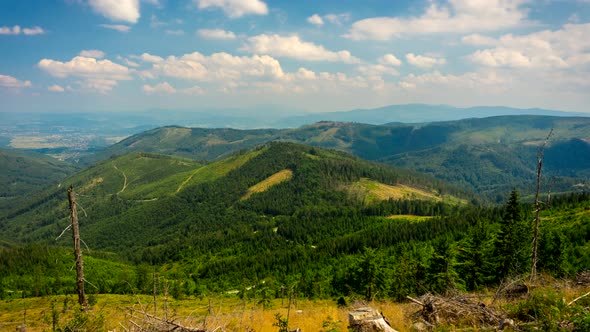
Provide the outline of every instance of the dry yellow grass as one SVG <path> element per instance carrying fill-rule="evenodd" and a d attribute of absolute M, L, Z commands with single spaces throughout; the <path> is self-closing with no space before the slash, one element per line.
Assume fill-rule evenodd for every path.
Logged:
<path fill-rule="evenodd" d="M 293 177 L 293 171 L 289 169 L 285 169 L 274 174 L 270 176 L 264 180 L 250 187 L 245 195 L 240 200 L 245 200 L 249 198 L 252 194 L 264 192 L 273 186 L 289 180 Z"/>
<path fill-rule="evenodd" d="M 104 182 L 104 178 L 100 177 L 96 177 L 98 178 L 94 178 L 87 184 L 80 189 L 79 192 L 85 192 L 99 184 L 103 182 Z"/>
<path fill-rule="evenodd" d="M 443 199 L 434 193 L 400 184 L 396 185 L 388 185 L 375 181 L 364 178 L 359 181 L 347 186 L 347 190 L 353 195 L 361 199 L 364 199 L 369 202 L 376 200 L 399 199 L 411 199 L 435 201 L 440 201 Z"/>
<path fill-rule="evenodd" d="M 287 309 L 287 300 L 274 299 L 272 308 L 264 310 L 250 301 L 246 303 L 236 297 L 215 297 L 211 298 L 176 300 L 158 296 L 156 315 L 161 318 L 167 314 L 168 319 L 184 326 L 199 328 L 206 327 L 209 331 L 221 326 L 221 331 L 240 331 L 275 332 L 279 329 L 272 324 L 276 322 L 275 314 L 280 313 L 285 319 L 289 314 L 289 325 L 291 329 L 300 328 L 304 331 L 321 331 L 323 323 L 327 321 L 333 322 L 339 331 L 347 331 L 349 308 L 338 308 L 334 302 L 329 300 L 300 300 L 293 303 L 290 310 Z M 27 331 L 50 331 L 52 326 L 52 302 L 59 315 L 58 326 L 63 328 L 72 318 L 77 311 L 76 298 L 72 295 L 68 296 L 67 307 L 64 306 L 65 295 L 40 298 L 17 299 L 6 301 L 0 301 L 0 331 L 13 331 L 24 322 L 24 308 L 27 307 L 26 320 Z M 123 327 L 132 328 L 133 322 L 141 324 L 144 317 L 140 312 L 154 313 L 153 300 L 152 296 L 110 295 L 97 295 L 97 302 L 90 311 L 90 317 L 95 320 L 101 317 L 104 321 L 104 329 L 110 331 L 124 331 Z M 375 302 L 368 304 L 381 312 L 399 332 L 410 330 L 411 324 L 406 314 L 415 310 L 411 305 L 388 302 Z M 168 311 L 164 310 L 165 300 Z"/>
<path fill-rule="evenodd" d="M 409 220 L 417 222 L 424 221 L 434 218 L 431 216 L 425 216 L 407 215 L 391 215 L 385 218 L 395 220 Z"/>

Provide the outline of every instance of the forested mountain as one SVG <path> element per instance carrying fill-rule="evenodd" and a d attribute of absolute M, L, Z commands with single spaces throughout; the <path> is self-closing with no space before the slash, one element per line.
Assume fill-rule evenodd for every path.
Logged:
<path fill-rule="evenodd" d="M 279 140 L 297 142 L 315 146 L 333 148 L 351 153 L 365 159 L 379 161 L 427 173 L 477 192 L 497 202 L 510 190 L 515 187 L 524 193 L 530 193 L 534 181 L 537 149 L 553 127 L 554 133 L 549 142 L 545 159 L 547 175 L 553 178 L 553 191 L 573 191 L 587 185 L 588 159 L 585 152 L 590 149 L 590 118 L 569 117 L 532 116 L 520 115 L 411 125 L 394 123 L 380 126 L 355 123 L 322 122 L 294 129 L 245 130 L 168 127 L 154 129 L 128 138 L 103 151 L 79 160 L 82 164 L 134 151 L 147 151 L 181 156 L 189 158 L 215 160 L 237 150 L 255 146 L 267 141 Z"/>
<path fill-rule="evenodd" d="M 133 153 L 105 160 L 64 180 L 61 188 L 51 188 L 2 218 L 0 225 L 2 245 L 0 249 L 0 291 L 20 289 L 31 295 L 66 293 L 74 284 L 64 251 L 55 246 L 69 246 L 69 236 L 57 237 L 68 224 L 66 186 L 73 185 L 78 195 L 81 235 L 89 249 L 88 280 L 97 286 L 92 292 L 114 293 L 151 292 L 150 275 L 156 271 L 171 284 L 171 295 L 178 296 L 235 290 L 270 298 L 286 285 L 296 285 L 298 294 L 307 297 L 354 295 L 368 299 L 388 297 L 399 299 L 429 291 L 439 293 L 451 288 L 471 290 L 499 283 L 502 278 L 525 272 L 529 269 L 531 205 L 522 204 L 516 191 L 504 197 L 505 206 L 485 207 L 470 204 L 466 194 L 447 184 L 412 172 L 366 161 L 342 152 L 284 142 L 273 142 L 208 164 L 150 153 Z M 590 241 L 590 199 L 586 193 L 554 199 L 546 205 L 543 217 L 539 269 L 558 276 L 571 275 L 590 267 L 587 252 Z"/>
<path fill-rule="evenodd" d="M 78 169 L 75 165 L 57 160 L 53 158 L 41 154 L 10 149 L 0 149 L 0 210 L 13 204 L 16 200 L 32 193 L 53 183 L 55 184 Z"/>
<path fill-rule="evenodd" d="M 68 213 L 63 195 L 68 185 L 73 185 L 80 196 L 80 203 L 89 218 L 85 222 L 87 230 L 98 243 L 98 249 L 152 250 L 156 243 L 166 243 L 187 235 L 183 230 L 196 219 L 208 230 L 216 229 L 237 210 L 241 218 L 253 218 L 252 213 L 275 215 L 292 215 L 295 211 L 314 205 L 329 207 L 362 205 L 372 201 L 396 199 L 429 201 L 438 204 L 458 204 L 462 199 L 453 196 L 462 193 L 457 189 L 420 174 L 367 162 L 344 153 L 288 143 L 274 143 L 249 151 L 245 151 L 206 165 L 186 159 L 148 153 L 133 153 L 103 161 L 82 171 L 63 181 L 63 187 L 53 187 L 6 213 L 6 221 L 2 223 L 3 235 L 9 238 L 28 241 L 48 240 L 62 226 L 67 225 Z M 219 216 L 220 220 L 212 220 L 212 216 Z M 133 237 L 122 241 L 121 237 Z"/>

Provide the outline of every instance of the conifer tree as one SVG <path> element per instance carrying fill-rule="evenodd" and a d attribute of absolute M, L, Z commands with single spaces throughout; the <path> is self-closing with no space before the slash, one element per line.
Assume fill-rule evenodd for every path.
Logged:
<path fill-rule="evenodd" d="M 530 240 L 527 234 L 527 228 L 522 216 L 518 193 L 516 190 L 512 190 L 510 197 L 505 206 L 504 216 L 501 221 L 501 227 L 496 240 L 495 257 L 498 259 L 497 274 L 498 279 L 519 274 L 525 271 L 527 264 L 528 247 Z"/>
<path fill-rule="evenodd" d="M 492 255 L 493 245 L 490 234 L 489 228 L 485 221 L 478 219 L 476 223 L 471 230 L 468 237 L 465 240 L 460 252 L 460 257 L 462 264 L 460 267 L 461 275 L 465 278 L 467 290 L 476 290 L 486 284 L 490 271 L 490 259 Z"/>
<path fill-rule="evenodd" d="M 427 274 L 427 281 L 432 291 L 436 293 L 444 293 L 446 290 L 454 288 L 463 288 L 462 282 L 456 269 L 456 249 L 453 243 L 446 237 L 436 240 L 433 244 L 434 253 L 429 263 Z"/>

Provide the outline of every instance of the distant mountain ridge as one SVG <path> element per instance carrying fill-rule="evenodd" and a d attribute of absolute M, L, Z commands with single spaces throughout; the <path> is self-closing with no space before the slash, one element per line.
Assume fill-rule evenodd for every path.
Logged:
<path fill-rule="evenodd" d="M 167 127 L 154 129 L 128 138 L 104 150 L 79 160 L 83 165 L 115 155 L 138 151 L 161 153 L 202 160 L 213 160 L 226 156 L 236 150 L 245 149 L 270 141 L 289 141 L 346 151 L 364 159 L 379 161 L 428 173 L 451 182 L 456 181 L 461 185 L 487 195 L 493 195 L 518 187 L 525 192 L 532 192 L 527 183 L 533 183 L 537 145 L 544 140 L 550 129 L 554 129 L 555 134 L 548 148 L 546 165 L 557 177 L 555 190 L 572 190 L 576 184 L 589 182 L 586 175 L 589 171 L 585 166 L 587 159 L 583 153 L 590 139 L 590 118 L 519 115 L 469 119 L 434 123 L 376 125 L 346 122 L 321 122 L 293 129 L 264 129 L 250 130 Z"/>
<path fill-rule="evenodd" d="M 359 109 L 347 111 L 318 113 L 296 116 L 280 120 L 277 127 L 282 127 L 299 126 L 305 124 L 321 121 L 356 122 L 379 125 L 393 122 L 400 123 L 425 123 L 445 121 L 452 121 L 473 118 L 481 118 L 506 115 L 529 115 L 552 116 L 584 116 L 584 114 L 571 112 L 566 112 L 533 108 L 525 109 L 497 106 L 479 106 L 463 108 L 444 105 L 414 104 L 405 104 L 401 105 L 392 105 L 369 109 Z"/>

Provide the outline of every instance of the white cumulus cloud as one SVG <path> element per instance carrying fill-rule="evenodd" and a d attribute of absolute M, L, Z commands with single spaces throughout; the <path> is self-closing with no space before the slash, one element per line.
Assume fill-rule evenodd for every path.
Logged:
<path fill-rule="evenodd" d="M 27 80 L 28 81 L 23 81 L 19 80 L 14 77 L 6 75 L 0 75 L 0 87 L 3 88 L 18 89 L 23 88 L 27 88 L 32 86 L 31 82 Z"/>
<path fill-rule="evenodd" d="M 0 35 L 17 35 L 21 34 L 28 35 L 39 35 L 44 34 L 47 32 L 42 28 L 38 26 L 37 26 L 30 28 L 22 28 L 18 25 L 14 25 L 13 27 L 6 26 L 0 27 Z"/>
<path fill-rule="evenodd" d="M 478 35 L 469 35 L 463 38 L 463 42 L 471 45 L 492 47 L 475 51 L 467 57 L 472 62 L 489 67 L 530 68 L 542 68 L 550 70 L 562 68 L 581 68 L 590 65 L 590 23 L 585 24 L 567 24 L 557 30 L 545 30 L 523 35 L 506 34 L 498 38 L 487 37 Z"/>
<path fill-rule="evenodd" d="M 323 46 L 301 40 L 299 36 L 295 35 L 291 36 L 269 35 L 264 34 L 250 37 L 241 50 L 256 54 L 267 54 L 280 57 L 287 57 L 307 61 L 326 61 L 331 62 L 360 63 L 359 59 L 351 55 L 349 51 L 345 50 L 337 51 L 331 51 L 324 48 Z"/>
<path fill-rule="evenodd" d="M 201 37 L 205 39 L 218 40 L 232 40 L 236 38 L 236 35 L 231 31 L 227 31 L 220 29 L 198 29 L 197 34 Z"/>
<path fill-rule="evenodd" d="M 308 22 L 314 25 L 319 26 L 323 25 L 324 23 L 323 19 L 317 14 L 313 14 L 313 15 L 307 18 L 307 22 Z"/>
<path fill-rule="evenodd" d="M 524 6 L 529 0 L 449 0 L 445 2 L 438 0 L 431 2 L 422 15 L 414 17 L 373 17 L 354 22 L 346 37 L 355 40 L 388 40 L 405 35 L 414 35 L 438 33 L 460 33 L 480 31 L 494 31 L 527 24 L 528 11 Z"/>
<path fill-rule="evenodd" d="M 118 21 L 130 23 L 136 23 L 140 17 L 140 5 L 139 0 L 88 0 L 88 3 L 94 11 L 112 21 Z"/>
<path fill-rule="evenodd" d="M 255 14 L 256 15 L 268 15 L 268 8 L 265 2 L 258 0 L 194 0 L 199 9 L 220 8 L 229 18 L 238 18 L 247 15 Z"/>
<path fill-rule="evenodd" d="M 25 28 L 22 30 L 24 35 L 36 35 L 45 34 L 45 30 L 42 28 L 38 26 L 36 26 L 32 28 Z"/>
<path fill-rule="evenodd" d="M 279 62 L 275 59 L 267 55 L 260 56 L 256 55 L 250 57 L 246 56 L 236 56 L 226 53 L 215 53 L 208 56 L 202 54 L 198 52 L 195 52 L 178 57 L 171 56 L 163 58 L 149 54 L 144 54 L 140 57 L 143 61 L 152 63 L 152 68 L 142 73 L 143 77 L 152 78 L 161 76 L 198 81 L 221 81 L 225 82 L 238 81 L 248 77 L 254 79 L 275 79 L 284 76 L 284 73 Z M 152 61 L 156 59 L 163 59 L 160 61 Z"/>
<path fill-rule="evenodd" d="M 395 55 L 391 54 L 386 54 L 379 58 L 379 63 L 383 65 L 400 66 L 402 63 Z"/>
<path fill-rule="evenodd" d="M 119 81 L 131 79 L 129 68 L 119 64 L 114 63 L 108 59 L 100 60 L 93 58 L 77 56 L 67 62 L 63 62 L 50 59 L 43 59 L 38 63 L 38 67 L 44 71 L 55 77 L 62 78 L 73 77 L 83 79 L 77 83 L 86 91 L 93 91 L 101 93 L 105 93 L 111 90 Z"/>
<path fill-rule="evenodd" d="M 155 85 L 154 86 L 146 85 L 143 86 L 143 91 L 148 94 L 173 94 L 177 92 L 177 90 L 167 82 L 163 82 Z"/>
<path fill-rule="evenodd" d="M 126 32 L 130 31 L 131 27 L 125 25 L 121 25 L 103 24 L 99 24 L 99 26 L 105 28 L 118 31 L 127 33 Z"/>
<path fill-rule="evenodd" d="M 408 63 L 417 67 L 422 68 L 430 68 L 436 65 L 442 65 L 446 63 L 446 61 L 444 58 L 432 57 L 421 55 L 416 55 L 412 53 L 408 53 L 407 55 L 406 53 L 406 59 Z"/>
<path fill-rule="evenodd" d="M 48 91 L 55 92 L 64 92 L 65 90 L 64 88 L 59 85 L 55 84 L 48 87 Z"/>

